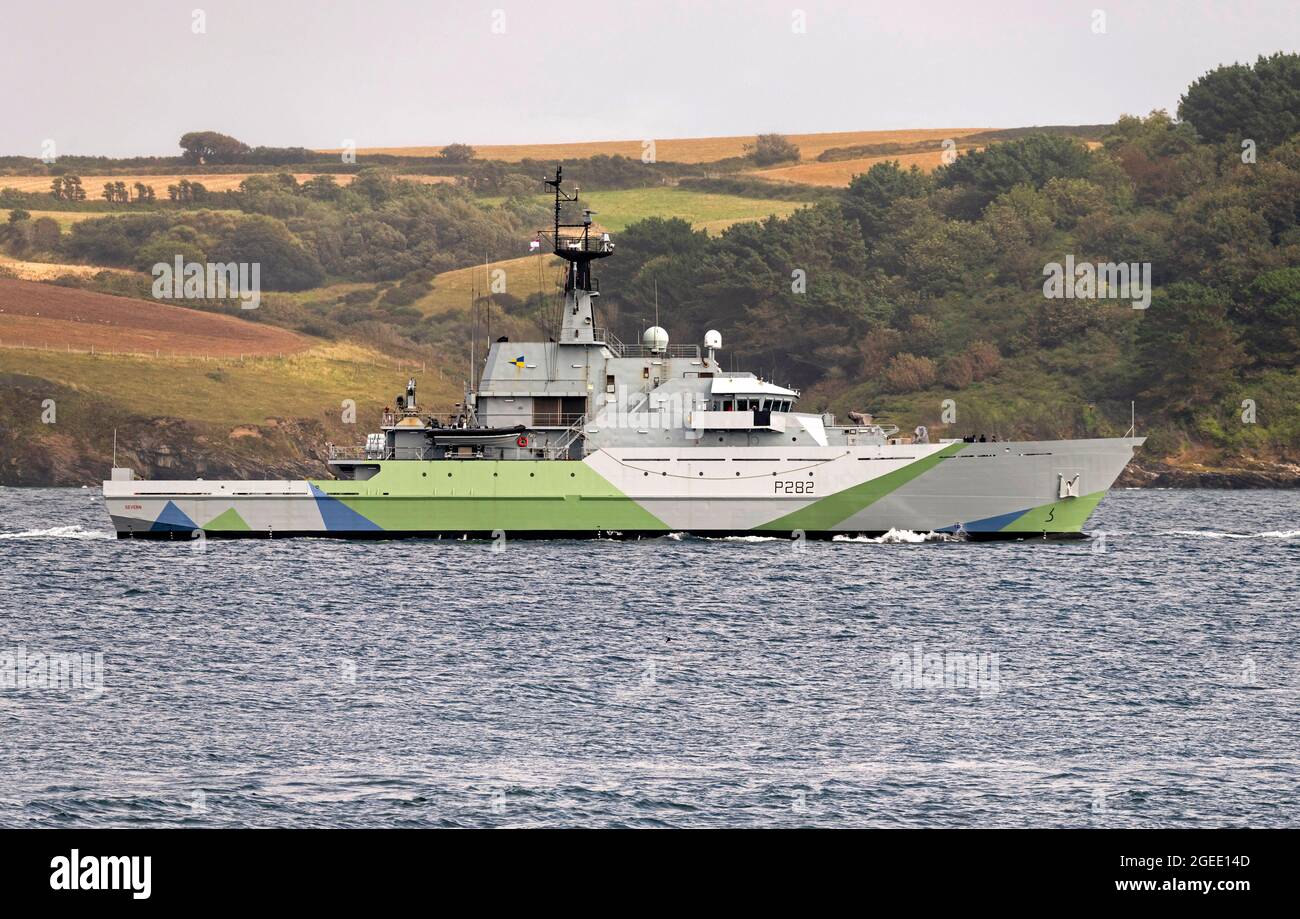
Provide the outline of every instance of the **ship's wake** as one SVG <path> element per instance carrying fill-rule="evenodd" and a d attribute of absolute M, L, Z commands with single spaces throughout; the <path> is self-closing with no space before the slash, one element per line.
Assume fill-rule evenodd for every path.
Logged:
<path fill-rule="evenodd" d="M 1135 536 L 1170 537 L 1217 540 L 1222 539 L 1238 540 L 1265 539 L 1287 540 L 1300 538 L 1300 530 L 1274 530 L 1255 533 L 1234 533 L 1209 530 L 1165 530 L 1163 531 L 1108 531 L 1104 533 L 1098 532 L 1091 535 L 1098 536 Z"/>
<path fill-rule="evenodd" d="M 16 539 L 115 539 L 114 534 L 106 531 L 86 529 L 78 525 L 66 525 L 42 529 L 35 529 L 12 533 L 0 533 L 0 540 Z"/>
<path fill-rule="evenodd" d="M 1163 532 L 1155 535 L 1181 536 L 1185 537 L 1215 539 L 1289 539 L 1300 538 L 1300 530 L 1272 531 L 1251 534 L 1210 531 L 1192 531 L 1181 530 Z"/>

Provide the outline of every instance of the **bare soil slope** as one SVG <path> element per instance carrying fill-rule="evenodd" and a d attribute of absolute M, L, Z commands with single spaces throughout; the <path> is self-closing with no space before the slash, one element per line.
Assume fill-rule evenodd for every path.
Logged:
<path fill-rule="evenodd" d="M 0 345 L 150 353 L 155 351 L 200 356 L 226 356 L 291 353 L 306 349 L 311 342 L 293 332 L 223 315 L 184 308 L 164 303 L 126 298 L 29 281 L 0 279 Z"/>

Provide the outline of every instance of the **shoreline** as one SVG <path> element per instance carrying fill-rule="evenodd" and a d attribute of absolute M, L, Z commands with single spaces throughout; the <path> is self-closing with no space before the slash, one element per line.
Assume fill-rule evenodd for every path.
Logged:
<path fill-rule="evenodd" d="M 1144 463 L 1136 459 L 1128 465 L 1111 488 L 1158 488 L 1243 490 L 1252 489 L 1300 489 L 1300 466 L 1290 464 L 1257 462 L 1248 466 L 1215 468 L 1176 466 L 1158 462 Z"/>

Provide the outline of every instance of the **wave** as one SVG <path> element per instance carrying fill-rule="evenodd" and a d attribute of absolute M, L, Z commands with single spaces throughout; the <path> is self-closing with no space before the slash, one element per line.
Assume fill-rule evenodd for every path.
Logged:
<path fill-rule="evenodd" d="M 682 532 L 671 532 L 665 535 L 665 538 L 677 541 L 689 540 L 694 541 L 729 541 L 752 542 L 789 541 L 790 537 L 782 536 L 750 535 L 709 536 Z"/>
<path fill-rule="evenodd" d="M 837 535 L 833 537 L 833 541 L 852 542 L 863 542 L 879 544 L 916 544 L 935 541 L 958 541 L 958 537 L 948 534 L 931 532 L 923 533 L 905 529 L 891 529 L 879 537 Z"/>
<path fill-rule="evenodd" d="M 920 533 L 905 529 L 892 529 L 878 537 L 872 537 L 843 534 L 833 536 L 831 541 L 844 542 L 861 542 L 879 544 L 914 544 L 933 542 L 962 541 L 960 537 L 951 534 L 930 532 Z M 680 532 L 666 533 L 666 538 L 680 541 L 685 539 L 707 541 L 768 542 L 790 542 L 794 537 L 782 535 L 733 535 L 716 537 L 702 536 Z"/>
<path fill-rule="evenodd" d="M 13 533 L 0 533 L 0 540 L 9 539 L 112 539 L 116 537 L 113 533 L 101 530 L 91 530 L 83 528 L 78 525 L 66 525 L 49 528 L 30 530 Z"/>
<path fill-rule="evenodd" d="M 1252 534 L 1232 533 L 1204 530 L 1173 530 L 1171 531 L 1162 531 L 1152 534 L 1158 536 L 1178 536 L 1213 539 L 1289 539 L 1300 538 L 1300 530 L 1268 531 Z"/>

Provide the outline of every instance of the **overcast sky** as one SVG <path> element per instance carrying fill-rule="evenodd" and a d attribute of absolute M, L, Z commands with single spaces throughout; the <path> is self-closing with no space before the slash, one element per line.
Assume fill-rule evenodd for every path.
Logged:
<path fill-rule="evenodd" d="M 1172 110 L 1189 81 L 1222 62 L 1253 61 L 1258 54 L 1300 49 L 1300 3 L 1295 0 L 1085 0 L 887 0 L 786 0 L 621 0 L 460 2 L 379 0 L 40 0 L 28 4 L 13 0 L 0 16 L 0 153 L 40 156 L 42 141 L 53 138 L 58 154 L 175 155 L 178 136 L 189 130 L 220 130 L 253 145 L 335 147 L 352 138 L 359 147 L 540 142 L 926 127 L 992 127 L 1101 122 L 1162 107 Z M 1105 34 L 1094 33 L 1095 9 L 1105 11 Z M 205 32 L 194 32 L 196 7 L 205 13 Z M 806 32 L 795 32 L 797 9 L 805 12 Z"/>

